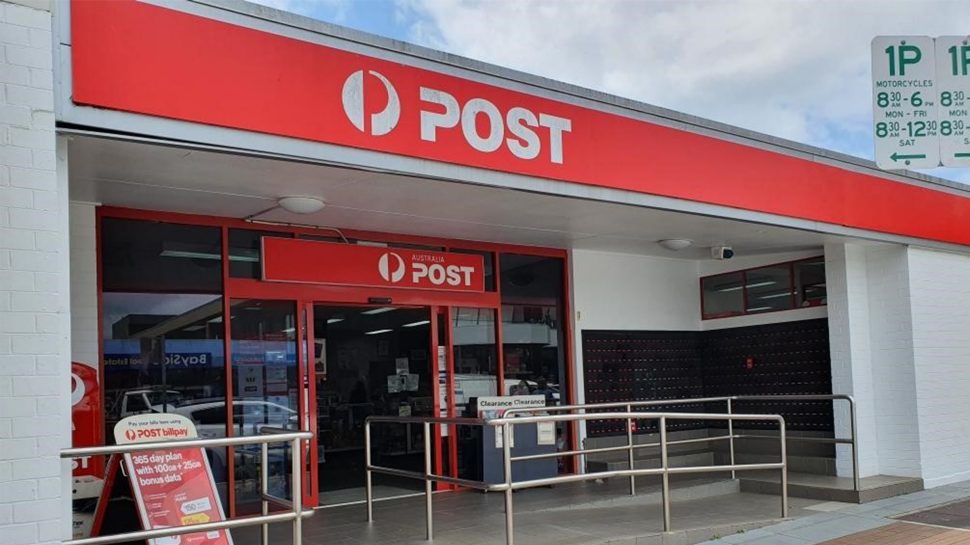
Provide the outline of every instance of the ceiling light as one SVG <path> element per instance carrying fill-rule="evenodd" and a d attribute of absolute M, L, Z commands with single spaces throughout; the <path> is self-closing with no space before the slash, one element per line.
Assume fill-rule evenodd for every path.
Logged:
<path fill-rule="evenodd" d="M 220 260 L 222 255 L 215 253 L 180 250 L 164 250 L 158 255 L 161 257 L 187 258 L 192 259 Z"/>
<path fill-rule="evenodd" d="M 391 329 L 379 329 L 377 330 L 370 331 L 363 333 L 366 335 L 374 335 L 386 333 L 394 331 Z"/>
<path fill-rule="evenodd" d="M 368 310 L 361 312 L 362 315 L 374 315 L 384 313 L 395 310 L 393 307 L 379 307 L 381 308 L 376 308 Z"/>
<path fill-rule="evenodd" d="M 287 196 L 279 199 L 278 203 L 280 207 L 289 212 L 297 214 L 311 214 L 322 210 L 326 203 L 321 199 L 315 197 L 299 196 Z"/>
<path fill-rule="evenodd" d="M 326 323 L 328 324 L 332 324 L 337 323 L 344 321 L 344 318 L 329 318 Z"/>
<path fill-rule="evenodd" d="M 760 307 L 750 308 L 746 310 L 749 312 L 754 312 L 759 311 L 770 310 L 774 307 L 766 306 L 762 306 Z"/>
<path fill-rule="evenodd" d="M 665 239 L 657 241 L 660 246 L 666 249 L 673 251 L 678 251 L 689 247 L 694 243 L 690 240 L 686 239 Z"/>
<path fill-rule="evenodd" d="M 411 323 L 405 324 L 401 327 L 409 328 L 429 324 L 430 320 L 422 320 L 420 321 L 413 322 Z"/>
<path fill-rule="evenodd" d="M 771 294 L 758 297 L 758 299 L 769 299 L 783 297 L 789 297 L 795 293 L 793 292 L 783 292 L 781 293 Z"/>
<path fill-rule="evenodd" d="M 762 282 L 759 282 L 747 284 L 745 287 L 752 288 L 768 286 L 777 284 L 777 281 L 766 281 Z M 717 290 L 720 292 L 724 292 L 737 291 L 741 289 L 740 285 L 731 287 L 725 288 Z"/>

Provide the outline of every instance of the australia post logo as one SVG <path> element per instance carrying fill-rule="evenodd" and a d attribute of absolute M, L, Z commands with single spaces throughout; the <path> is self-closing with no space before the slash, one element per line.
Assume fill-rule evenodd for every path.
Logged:
<path fill-rule="evenodd" d="M 411 287 L 431 287 L 473 289 L 481 282 L 481 271 L 471 264 L 448 263 L 449 254 L 425 253 L 410 253 L 408 261 L 397 252 L 387 252 L 382 254 L 378 260 L 378 273 L 383 280 L 392 284 L 399 284 L 405 280 Z"/>
<path fill-rule="evenodd" d="M 347 118 L 357 130 L 375 137 L 387 136 L 397 129 L 402 115 L 402 109 L 418 107 L 420 119 L 418 137 L 425 142 L 437 142 L 439 135 L 446 131 L 460 131 L 466 144 L 475 151 L 488 154 L 505 149 L 518 159 L 563 164 L 565 159 L 564 139 L 572 130 L 572 123 L 570 119 L 519 106 L 511 107 L 504 111 L 487 98 L 472 98 L 461 104 L 453 94 L 444 90 L 421 86 L 416 97 L 401 96 L 393 83 L 383 74 L 374 70 L 359 70 L 349 75 L 344 82 L 341 95 L 343 108 Z M 371 104 L 365 101 L 365 88 L 382 85 L 387 101 L 372 108 L 373 112 L 366 111 Z"/>
<path fill-rule="evenodd" d="M 262 238 L 263 281 L 405 289 L 414 289 L 481 293 L 485 291 L 485 268 L 483 256 L 469 253 L 447 252 L 373 246 L 270 237 Z"/>

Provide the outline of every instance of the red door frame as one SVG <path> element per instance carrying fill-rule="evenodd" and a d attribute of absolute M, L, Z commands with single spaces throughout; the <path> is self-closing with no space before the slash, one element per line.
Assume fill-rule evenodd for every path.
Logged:
<path fill-rule="evenodd" d="M 492 253 L 495 291 L 480 293 L 444 292 L 387 288 L 369 288 L 264 282 L 260 280 L 231 277 L 229 271 L 229 228 L 285 233 L 296 237 L 333 235 L 334 229 L 255 223 L 233 218 L 104 206 L 96 209 L 96 240 L 101 241 L 102 219 L 107 218 L 124 219 L 216 227 L 221 229 L 222 250 L 225 374 L 227 402 L 227 423 L 232 422 L 231 320 L 224 318 L 230 315 L 231 299 L 285 300 L 294 302 L 297 316 L 297 343 L 300 414 L 306 406 L 315 410 L 315 376 L 310 380 L 308 391 L 304 393 L 303 378 L 311 378 L 312 308 L 314 304 L 353 305 L 369 305 L 372 298 L 391 298 L 391 305 L 431 307 L 433 364 L 437 370 L 437 312 L 443 311 L 446 319 L 446 354 L 449 397 L 448 416 L 454 416 L 454 368 L 451 323 L 453 307 L 491 308 L 496 314 L 497 385 L 499 394 L 504 391 L 504 360 L 500 265 L 499 254 L 508 253 L 558 258 L 563 262 L 562 316 L 566 403 L 573 403 L 577 398 L 571 324 L 571 288 L 567 250 L 560 249 L 341 229 L 340 233 L 349 238 L 404 244 L 415 244 L 439 247 L 445 250 L 474 250 Z M 103 377 L 103 302 L 101 246 L 97 244 L 97 275 L 98 289 L 100 372 Z M 317 505 L 319 493 L 316 477 L 316 439 L 305 462 L 311 466 L 310 486 L 304 487 L 306 505 Z M 228 501 L 230 516 L 236 516 L 234 452 L 228 448 Z M 435 471 L 442 471 L 440 430 L 435 433 L 436 452 Z M 453 440 L 449 449 L 450 472 L 457 474 L 456 445 Z M 574 423 L 570 430 L 570 449 L 577 449 L 577 427 Z M 308 419 L 316 437 L 316 418 Z M 233 427 L 227 424 L 227 438 L 233 435 Z M 578 466 L 572 458 L 568 467 L 574 471 Z M 449 430 L 452 438 L 456 430 Z M 438 409 L 438 396 L 434 405 Z M 434 383 L 437 388 L 437 372 Z"/>

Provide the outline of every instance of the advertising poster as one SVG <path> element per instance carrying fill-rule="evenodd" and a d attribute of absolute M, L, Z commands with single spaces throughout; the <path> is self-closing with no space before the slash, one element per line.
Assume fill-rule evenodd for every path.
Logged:
<path fill-rule="evenodd" d="M 136 452 L 125 455 L 125 463 L 144 528 L 153 529 L 223 521 L 225 517 L 204 449 L 200 448 L 183 448 Z M 144 414 L 127 417 L 115 426 L 115 436 L 117 444 L 196 438 L 195 425 L 184 416 L 172 414 Z M 227 530 L 217 530 L 149 540 L 149 545 L 232 545 L 232 538 Z"/>

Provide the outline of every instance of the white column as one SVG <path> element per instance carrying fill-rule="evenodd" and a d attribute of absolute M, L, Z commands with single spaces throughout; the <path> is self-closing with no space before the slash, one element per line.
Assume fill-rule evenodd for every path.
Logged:
<path fill-rule="evenodd" d="M 877 439 L 875 433 L 875 412 L 869 332 L 869 307 L 865 248 L 857 245 L 840 243 L 825 245 L 826 278 L 833 393 L 853 395 L 856 401 L 858 419 L 857 442 L 859 450 L 860 474 L 864 476 L 879 474 Z M 849 413 L 845 401 L 835 404 L 835 430 L 838 437 L 849 437 L 850 431 Z M 838 445 L 837 450 L 837 471 L 840 476 L 852 476 L 850 449 L 845 445 Z"/>
<path fill-rule="evenodd" d="M 866 258 L 868 274 L 871 370 L 875 407 L 875 428 L 879 449 L 879 466 L 881 474 L 915 477 L 922 477 L 918 429 L 911 303 L 911 292 L 909 284 L 908 247 L 895 245 L 868 248 Z"/>
<path fill-rule="evenodd" d="M 0 198 L 0 537 L 5 545 L 57 543 L 70 536 L 70 466 L 57 457 L 60 450 L 70 445 L 70 356 L 67 176 L 57 155 L 54 122 L 51 16 L 49 2 L 34 0 L 4 0 L 0 2 Z"/>

